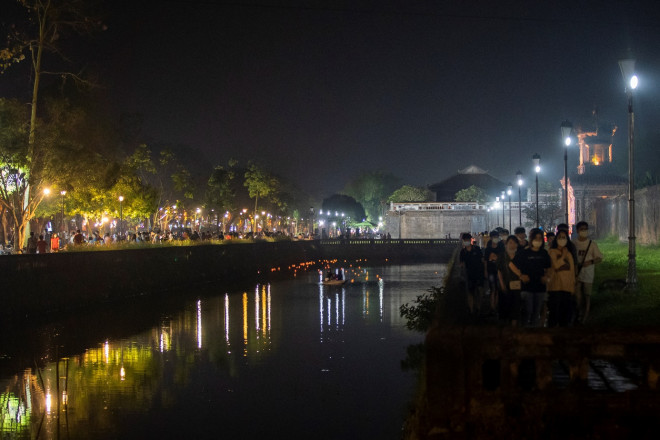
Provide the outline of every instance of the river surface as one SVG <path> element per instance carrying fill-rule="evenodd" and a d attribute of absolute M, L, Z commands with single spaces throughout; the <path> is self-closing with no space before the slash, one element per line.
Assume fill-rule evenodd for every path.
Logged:
<path fill-rule="evenodd" d="M 68 319 L 66 326 L 44 326 L 34 338 L 45 342 L 33 349 L 23 348 L 21 359 L 35 358 L 0 374 L 0 428 L 3 438 L 216 438 L 239 439 L 287 438 L 306 439 L 398 439 L 417 385 L 416 373 L 401 369 L 407 346 L 423 342 L 423 335 L 407 330 L 398 309 L 433 285 L 440 286 L 446 266 L 427 264 L 350 269 L 345 287 L 321 287 L 317 271 L 302 272 L 294 279 L 255 285 L 245 291 L 227 292 L 220 290 L 188 295 L 175 309 L 159 310 L 130 319 L 131 331 L 120 337 L 94 336 L 96 330 L 115 318 L 118 326 L 124 325 L 120 315 L 101 314 L 83 319 Z M 0 350 L 0 363 L 13 365 L 17 359 Z M 78 323 L 79 337 L 58 339 L 63 332 L 75 332 Z"/>

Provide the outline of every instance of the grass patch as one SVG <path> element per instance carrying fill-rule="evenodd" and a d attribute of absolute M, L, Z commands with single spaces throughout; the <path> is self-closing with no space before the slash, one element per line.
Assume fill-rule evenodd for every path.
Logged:
<path fill-rule="evenodd" d="M 636 258 L 639 288 L 637 293 L 624 292 L 619 289 L 609 289 L 602 283 L 611 280 L 625 280 L 628 266 L 628 243 L 619 241 L 614 237 L 603 240 L 598 240 L 598 245 L 604 256 L 603 262 L 596 266 L 596 270 L 590 316 L 588 320 L 589 325 L 612 326 L 660 325 L 660 246 L 636 246 Z"/>

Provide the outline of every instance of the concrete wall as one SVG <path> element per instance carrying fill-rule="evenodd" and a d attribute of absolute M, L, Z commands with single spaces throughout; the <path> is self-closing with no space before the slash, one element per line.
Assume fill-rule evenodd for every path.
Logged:
<path fill-rule="evenodd" d="M 212 282 L 221 284 L 227 288 L 236 283 L 260 281 L 273 274 L 289 276 L 288 265 L 331 259 L 346 260 L 365 259 L 376 264 L 386 262 L 447 261 L 457 245 L 457 241 L 430 241 L 407 242 L 375 240 L 327 240 L 267 243 L 154 247 L 112 251 L 66 252 L 57 254 L 0 256 L 0 274 L 2 278 L 0 317 L 18 317 L 50 311 L 73 309 L 114 301 L 129 301 L 133 297 L 155 292 L 159 295 L 172 294 L 186 290 L 192 285 Z"/>
<path fill-rule="evenodd" d="M 658 245 L 660 233 L 660 185 L 639 189 L 635 193 L 635 205 L 636 227 L 635 232 L 638 244 L 648 244 Z M 613 235 L 626 242 L 628 238 L 628 199 L 626 195 L 614 198 L 600 199 L 594 204 L 595 218 L 594 230 L 598 239 Z"/>
<path fill-rule="evenodd" d="M 433 211 L 387 211 L 385 219 L 385 231 L 390 233 L 392 238 L 412 239 L 417 238 L 443 238 L 450 234 L 452 238 L 459 238 L 461 232 L 480 232 L 492 230 L 499 226 L 503 226 L 502 221 L 502 211 L 492 212 L 483 211 L 441 210 Z M 516 203 L 513 202 L 511 212 L 511 225 L 512 229 L 519 225 L 519 213 Z M 522 212 L 523 225 L 528 227 L 535 222 L 535 218 L 529 219 Z M 508 203 L 504 213 L 504 227 L 509 228 L 509 212 Z"/>

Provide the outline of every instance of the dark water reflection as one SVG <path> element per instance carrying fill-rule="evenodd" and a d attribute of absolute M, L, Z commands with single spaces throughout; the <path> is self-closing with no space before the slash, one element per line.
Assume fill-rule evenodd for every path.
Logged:
<path fill-rule="evenodd" d="M 274 437 L 330 439 L 364 438 L 397 439 L 417 380 L 412 373 L 402 371 L 400 365 L 408 345 L 421 342 L 423 336 L 406 330 L 398 308 L 432 285 L 439 285 L 444 265 L 418 265 L 363 269 L 349 276 L 356 281 L 344 287 L 319 287 L 317 273 L 304 273 L 295 280 L 259 285 L 246 292 L 222 292 L 187 303 L 182 310 L 162 316 L 153 327 L 126 338 L 100 340 L 82 352 L 48 363 L 45 368 L 30 368 L 0 377 L 0 427 L 3 438 L 254 438 Z"/>

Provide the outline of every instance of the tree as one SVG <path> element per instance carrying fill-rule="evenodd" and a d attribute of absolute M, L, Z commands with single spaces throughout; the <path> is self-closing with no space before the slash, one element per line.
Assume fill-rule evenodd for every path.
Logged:
<path fill-rule="evenodd" d="M 366 212 L 368 219 L 375 223 L 378 222 L 378 218 L 381 216 L 388 197 L 400 184 L 400 180 L 391 173 L 382 171 L 371 171 L 361 175 L 347 184 L 344 193 L 352 197 L 362 205 Z"/>
<path fill-rule="evenodd" d="M 344 213 L 347 220 L 354 221 L 360 223 L 365 217 L 365 211 L 361 204 L 352 197 L 340 194 L 334 194 L 322 201 L 322 211 L 326 213 L 328 212 L 332 213 L 337 212 L 341 217 L 341 213 Z"/>
<path fill-rule="evenodd" d="M 556 225 L 561 222 L 563 214 L 560 198 L 556 196 L 546 198 L 543 202 L 539 202 L 539 226 L 545 230 L 549 230 Z M 525 223 L 525 227 L 536 227 L 536 207 L 534 203 L 522 209 L 525 217 L 531 220 Z"/>
<path fill-rule="evenodd" d="M 399 203 L 427 202 L 433 200 L 433 194 L 427 188 L 405 185 L 392 193 L 387 200 L 388 202 Z"/>
<path fill-rule="evenodd" d="M 488 202 L 488 196 L 482 188 L 473 185 L 465 189 L 458 191 L 455 195 L 455 202 L 474 202 L 482 204 Z"/>
<path fill-rule="evenodd" d="M 44 168 L 47 163 L 49 144 L 38 139 L 38 121 L 39 95 L 42 76 L 50 74 L 65 79 L 73 79 L 79 82 L 85 82 L 79 74 L 67 71 L 48 71 L 43 68 L 44 54 L 49 53 L 66 60 L 57 44 L 66 34 L 87 32 L 98 25 L 98 21 L 92 19 L 84 13 L 87 3 L 83 0 L 72 0 L 57 2 L 50 0 L 17 0 L 27 15 L 26 20 L 17 26 L 13 25 L 8 36 L 7 46 L 0 49 L 0 68 L 3 73 L 12 65 L 25 59 L 25 53 L 29 52 L 31 63 L 31 80 L 32 84 L 31 103 L 27 136 L 27 151 L 21 165 L 20 183 L 15 189 L 21 194 L 23 201 L 21 209 L 15 205 L 13 209 L 17 230 L 15 242 L 20 245 L 25 242 L 25 237 L 29 224 L 43 198 L 42 187 L 44 180 Z"/>
<path fill-rule="evenodd" d="M 244 175 L 245 179 L 244 186 L 248 189 L 249 197 L 255 199 L 254 217 L 257 216 L 258 203 L 259 197 L 264 198 L 269 196 L 272 198 L 278 195 L 280 184 L 279 180 L 266 171 L 262 168 L 252 162 L 248 167 Z M 256 219 L 253 225 L 253 232 L 255 232 Z"/>
<path fill-rule="evenodd" d="M 236 192 L 233 185 L 236 175 L 234 168 L 236 161 L 230 160 L 227 168 L 220 166 L 215 167 L 208 181 L 205 199 L 205 207 L 210 210 L 216 212 L 216 221 L 218 221 L 220 216 L 224 216 L 225 212 L 230 213 L 236 209 L 235 201 L 236 199 Z"/>

